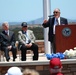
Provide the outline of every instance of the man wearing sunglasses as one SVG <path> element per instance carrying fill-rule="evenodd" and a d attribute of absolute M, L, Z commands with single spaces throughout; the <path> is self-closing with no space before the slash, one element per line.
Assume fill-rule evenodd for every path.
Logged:
<path fill-rule="evenodd" d="M 53 53 L 56 53 L 55 40 L 55 29 L 56 25 L 64 25 L 68 24 L 68 22 L 66 18 L 60 17 L 60 9 L 58 8 L 56 8 L 53 12 L 54 17 L 48 19 L 50 20 L 46 21 L 48 20 L 44 20 L 43 24 L 42 24 L 44 28 L 49 27 L 49 31 L 48 36 L 49 34 L 48 38 L 50 39 L 47 39 L 51 42 Z"/>

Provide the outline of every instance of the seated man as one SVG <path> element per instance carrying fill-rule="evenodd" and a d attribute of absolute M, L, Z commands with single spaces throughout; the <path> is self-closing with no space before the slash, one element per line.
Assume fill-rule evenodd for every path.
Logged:
<path fill-rule="evenodd" d="M 9 30 L 9 24 L 6 22 L 5 21 L 2 25 L 3 30 L 0 34 L 0 40 L 1 46 L 1 50 L 3 50 L 5 54 L 6 59 L 8 62 L 10 58 L 9 56 L 9 52 L 11 49 L 13 56 L 13 60 L 14 62 L 16 57 L 16 53 L 15 40 L 15 36 L 14 32 Z"/>
<path fill-rule="evenodd" d="M 29 49 L 33 51 L 34 54 L 33 59 L 34 60 L 38 60 L 38 47 L 35 43 L 35 37 L 33 33 L 33 31 L 29 30 L 28 29 L 27 24 L 28 23 L 24 22 L 20 25 L 22 26 L 22 30 L 18 32 L 19 45 L 21 52 L 21 58 L 22 56 L 21 60 L 24 61 L 26 61 L 26 50 L 30 50 Z"/>

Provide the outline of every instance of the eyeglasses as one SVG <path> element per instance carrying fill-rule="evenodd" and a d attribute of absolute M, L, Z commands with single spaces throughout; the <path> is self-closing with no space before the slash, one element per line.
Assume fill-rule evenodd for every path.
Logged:
<path fill-rule="evenodd" d="M 54 14 L 57 13 L 56 14 L 60 12 L 53 12 Z"/>

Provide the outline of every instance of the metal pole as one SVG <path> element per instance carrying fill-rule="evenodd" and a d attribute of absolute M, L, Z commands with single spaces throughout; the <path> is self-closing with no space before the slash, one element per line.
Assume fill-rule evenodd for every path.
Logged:
<path fill-rule="evenodd" d="M 47 21 L 49 17 L 48 17 L 50 14 L 50 9 L 51 11 L 50 6 L 51 8 L 50 3 L 51 3 L 50 0 L 43 0 L 43 19 L 45 20 L 46 19 Z M 44 44 L 45 48 L 43 49 L 45 49 L 45 53 L 50 54 L 51 52 L 51 46 L 49 41 L 48 40 L 48 28 L 44 28 Z"/>

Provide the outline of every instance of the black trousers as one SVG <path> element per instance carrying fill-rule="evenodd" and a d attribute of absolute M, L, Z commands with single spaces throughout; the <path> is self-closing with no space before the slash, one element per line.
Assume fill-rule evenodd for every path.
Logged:
<path fill-rule="evenodd" d="M 11 50 L 10 50 L 6 47 L 2 47 L 1 50 L 4 51 L 6 59 L 6 60 L 10 59 L 9 52 L 10 51 L 12 51 L 13 59 L 13 61 L 16 57 L 17 52 L 17 48 L 14 46 L 13 45 Z"/>
<path fill-rule="evenodd" d="M 36 44 L 32 43 L 32 46 L 29 48 L 28 48 L 23 44 L 20 49 L 21 51 L 21 59 L 22 61 L 26 61 L 26 51 L 28 50 L 32 50 L 34 54 L 33 59 L 34 60 L 38 60 L 38 46 Z"/>
<path fill-rule="evenodd" d="M 55 35 L 53 35 L 53 41 L 51 43 L 52 49 L 52 53 L 56 53 L 56 42 Z"/>

